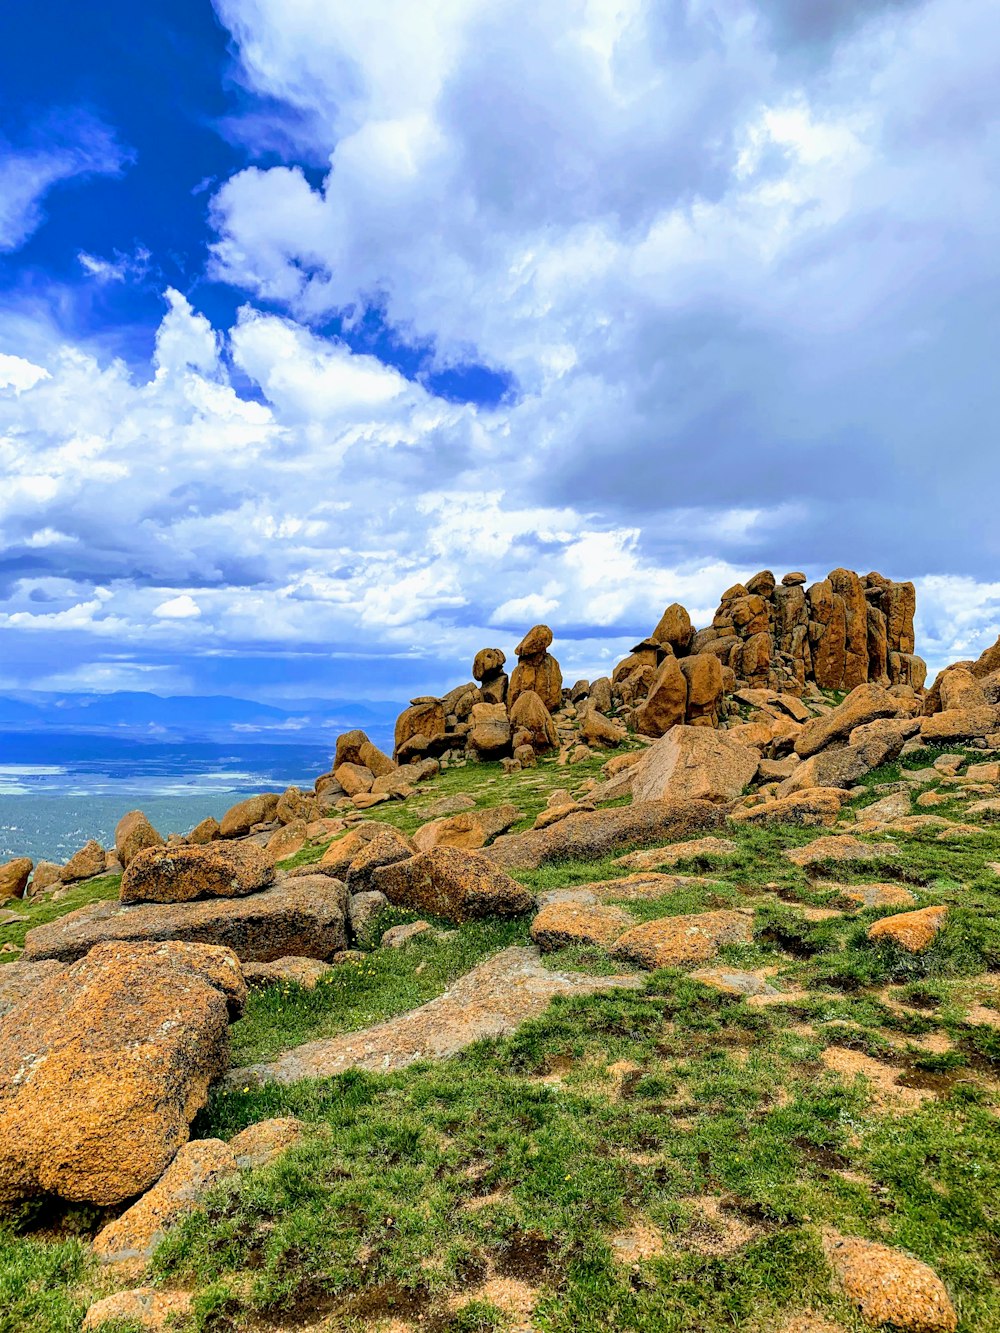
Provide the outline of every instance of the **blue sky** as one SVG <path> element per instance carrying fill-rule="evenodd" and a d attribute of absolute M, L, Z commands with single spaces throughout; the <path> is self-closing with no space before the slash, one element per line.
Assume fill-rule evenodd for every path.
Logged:
<path fill-rule="evenodd" d="M 677 598 L 704 624 L 724 587 L 764 566 L 821 576 L 840 563 L 918 582 L 919 646 L 934 665 L 976 653 L 1000 633 L 997 313 L 1000 290 L 1000 17 L 990 0 L 551 0 L 440 0 L 423 7 L 392 0 L 184 0 L 91 8 L 43 0 L 0 18 L 0 690 L 216 692 L 263 698 L 402 698 L 462 680 L 478 646 L 511 646 L 535 619 L 551 622 L 568 675 L 601 672 Z"/>

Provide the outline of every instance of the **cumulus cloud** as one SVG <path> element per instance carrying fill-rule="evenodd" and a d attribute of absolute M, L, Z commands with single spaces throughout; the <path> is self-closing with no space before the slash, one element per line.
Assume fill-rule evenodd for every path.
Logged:
<path fill-rule="evenodd" d="M 255 670 L 261 688 L 337 690 L 374 697 L 424 691 L 465 675 L 473 650 L 492 641 L 509 650 L 532 620 L 551 621 L 568 675 L 603 671 L 677 599 L 705 624 L 722 589 L 763 565 L 821 576 L 840 563 L 918 580 L 925 645 L 934 665 L 979 648 L 1000 622 L 993 568 L 1000 544 L 993 513 L 1000 461 L 989 434 L 998 410 L 989 294 L 997 276 L 1000 121 L 991 76 L 1000 40 L 976 0 L 658 3 L 642 0 L 438 0 L 433 17 L 399 0 L 350 7 L 307 0 L 216 0 L 250 86 L 285 116 L 286 164 L 237 172 L 211 198 L 211 277 L 236 287 L 246 300 L 231 328 L 216 329 L 181 292 L 168 289 L 150 376 L 54 336 L 0 335 L 0 601 L 6 638 L 51 635 L 83 655 L 105 634 L 164 670 L 197 648 L 199 673 Z M 354 328 L 375 308 L 398 344 L 432 348 L 434 369 L 480 364 L 510 375 L 515 391 L 493 410 L 454 402 L 328 333 L 333 321 Z M 95 280 L 117 281 L 116 260 L 80 259 Z M 327 162 L 322 182 L 301 163 Z"/>

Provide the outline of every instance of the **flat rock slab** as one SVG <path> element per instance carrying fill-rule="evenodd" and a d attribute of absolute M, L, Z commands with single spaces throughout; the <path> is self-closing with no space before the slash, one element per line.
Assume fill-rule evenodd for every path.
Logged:
<path fill-rule="evenodd" d="M 51 958 L 70 963 L 82 957 L 97 944 L 109 940 L 144 942 L 172 940 L 225 946 L 233 950 L 242 962 L 268 962 L 288 956 L 328 959 L 346 947 L 346 891 L 341 882 L 319 874 L 287 880 L 270 889 L 241 898 L 208 900 L 177 904 L 140 904 L 131 906 L 107 902 L 94 903 L 28 932 L 23 957 L 28 961 Z"/>
<path fill-rule="evenodd" d="M 329 1077 L 351 1069 L 385 1072 L 402 1069 L 420 1059 L 439 1059 L 453 1056 L 477 1040 L 507 1036 L 526 1020 L 542 1013 L 555 995 L 586 995 L 616 987 L 637 988 L 644 982 L 633 975 L 600 977 L 553 971 L 543 966 L 536 948 L 511 947 L 476 966 L 444 994 L 414 1010 L 364 1030 L 306 1044 L 284 1054 L 273 1063 L 230 1072 L 226 1082 L 241 1086 L 251 1080 L 290 1083 L 299 1079 Z"/>

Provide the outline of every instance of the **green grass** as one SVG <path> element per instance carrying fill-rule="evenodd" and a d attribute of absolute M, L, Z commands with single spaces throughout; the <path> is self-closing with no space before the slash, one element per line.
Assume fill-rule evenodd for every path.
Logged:
<path fill-rule="evenodd" d="M 12 900 L 3 904 L 4 908 L 14 911 L 25 917 L 24 921 L 0 927 L 0 946 L 8 942 L 17 946 L 17 952 L 0 953 L 0 964 L 18 960 L 27 932 L 34 927 L 47 923 L 90 903 L 118 898 L 121 876 L 116 874 L 98 877 L 68 891 L 58 898 L 42 897 L 38 899 Z"/>
<path fill-rule="evenodd" d="M 25 1333 L 30 1330 L 40 1333 L 78 1333 L 88 1302 L 77 1294 L 79 1286 L 92 1272 L 96 1266 L 86 1245 L 78 1239 L 49 1242 L 16 1238 L 0 1230 L 0 1333 Z"/>

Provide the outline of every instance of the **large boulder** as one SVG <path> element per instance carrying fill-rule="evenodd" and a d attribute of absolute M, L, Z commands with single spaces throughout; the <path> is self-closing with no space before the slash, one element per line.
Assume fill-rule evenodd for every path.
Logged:
<path fill-rule="evenodd" d="M 505 653 L 499 648 L 485 648 L 478 651 L 474 659 L 472 673 L 475 681 L 480 682 L 495 677 L 501 673 L 506 661 Z"/>
<path fill-rule="evenodd" d="M 805 724 L 796 739 L 794 748 L 801 758 L 807 758 L 833 743 L 846 738 L 857 727 L 880 718 L 896 717 L 900 710 L 900 702 L 879 685 L 863 683 L 851 691 L 839 706 Z"/>
<path fill-rule="evenodd" d="M 722 944 L 751 943 L 753 936 L 753 914 L 746 910 L 718 910 L 698 914 L 661 918 L 634 927 L 623 934 L 611 948 L 611 955 L 624 963 L 650 970 L 691 965 L 713 958 Z"/>
<path fill-rule="evenodd" d="M 106 860 L 104 850 L 96 840 L 91 839 L 66 862 L 61 871 L 61 881 L 67 884 L 95 877 L 105 873 Z"/>
<path fill-rule="evenodd" d="M 345 881 L 349 894 L 356 894 L 378 888 L 375 881 L 378 869 L 414 855 L 415 845 L 411 839 L 391 826 L 383 825 L 365 843 L 352 858 L 346 872 Z"/>
<path fill-rule="evenodd" d="M 683 723 L 686 715 L 688 692 L 688 683 L 679 663 L 673 656 L 668 656 L 658 668 L 644 703 L 635 712 L 635 727 L 641 734 L 654 737 L 661 737 L 675 726 Z"/>
<path fill-rule="evenodd" d="M 483 856 L 453 848 L 439 846 L 408 859 L 382 868 L 373 874 L 371 887 L 385 894 L 390 903 L 457 921 L 489 916 L 514 916 L 530 910 L 534 903 L 533 895 Z"/>
<path fill-rule="evenodd" d="M 543 752 L 558 747 L 558 735 L 549 710 L 539 695 L 534 690 L 525 690 L 517 694 L 509 711 L 509 717 L 512 730 L 523 729 L 530 733 L 530 743 L 536 751 Z"/>
<path fill-rule="evenodd" d="M 203 845 L 166 847 L 149 846 L 131 858 L 122 878 L 120 896 L 121 903 L 153 902 L 158 903 L 179 903 L 207 897 L 236 897 L 258 892 L 274 880 L 272 859 L 265 849 L 252 842 L 234 843 L 217 842 Z"/>
<path fill-rule="evenodd" d="M 694 632 L 690 616 L 686 609 L 678 603 L 674 603 L 667 607 L 650 637 L 658 644 L 669 649 L 674 655 L 679 656 L 686 653 L 689 649 Z"/>
<path fill-rule="evenodd" d="M 510 803 L 494 807 L 460 811 L 451 816 L 440 818 L 429 822 L 416 831 L 412 841 L 418 851 L 427 851 L 436 846 L 449 846 L 467 850 L 476 850 L 486 844 L 489 840 L 507 829 L 520 818 L 520 811 Z"/>
<path fill-rule="evenodd" d="M 508 705 L 512 705 L 520 695 L 528 691 L 536 693 L 549 711 L 555 711 L 562 703 L 562 674 L 557 660 L 547 652 L 521 659 L 511 675 L 507 692 Z"/>
<path fill-rule="evenodd" d="M 688 723 L 713 727 L 718 725 L 720 707 L 724 691 L 724 677 L 722 665 L 718 658 L 709 652 L 683 658 L 679 664 L 687 683 L 687 696 L 686 719 Z"/>
<path fill-rule="evenodd" d="M 105 902 L 93 903 L 27 932 L 23 954 L 26 961 L 49 958 L 73 962 L 98 944 L 111 940 L 133 942 L 178 940 L 183 942 L 218 945 L 230 948 L 242 961 L 265 962 L 290 955 L 327 959 L 346 946 L 346 889 L 338 879 L 318 874 L 285 879 L 271 888 L 238 899 L 212 899 L 176 904 L 145 903 L 133 905 Z"/>
<path fill-rule="evenodd" d="M 530 629 L 517 646 L 515 652 L 518 659 L 544 654 L 553 642 L 553 633 L 550 627 L 543 624 L 539 624 Z"/>
<path fill-rule="evenodd" d="M 119 821 L 115 830 L 115 849 L 118 861 L 127 868 L 137 853 L 147 848 L 163 846 L 164 840 L 141 810 L 134 810 L 125 814 Z"/>
<path fill-rule="evenodd" d="M 506 707 L 501 703 L 494 704 L 482 703 L 474 706 L 471 712 L 471 726 L 466 739 L 466 747 L 471 757 L 485 761 L 498 759 L 510 753 L 512 730 Z"/>
<path fill-rule="evenodd" d="M 271 822 L 275 817 L 280 795 L 276 793 L 262 793 L 250 797 L 236 804 L 226 812 L 220 824 L 220 837 L 225 838 L 235 838 L 242 837 L 249 833 L 255 825 Z"/>
<path fill-rule="evenodd" d="M 695 833 L 716 827 L 722 822 L 723 812 L 713 803 L 697 801 L 641 801 L 622 807 L 572 814 L 543 829 L 508 835 L 497 839 L 482 855 L 505 869 L 532 869 L 554 861 L 569 860 L 597 860 L 610 853 L 638 845 L 690 836 Z"/>
<path fill-rule="evenodd" d="M 633 796 L 636 801 L 675 801 L 704 800 L 720 803 L 733 801 L 755 777 L 760 763 L 760 752 L 727 737 L 726 733 L 699 726 L 675 726 L 648 749 L 641 759 L 630 771 Z"/>
<path fill-rule="evenodd" d="M 13 898 L 19 898 L 23 896 L 34 866 L 33 862 L 30 858 L 19 857 L 0 865 L 0 901 Z"/>
<path fill-rule="evenodd" d="M 189 1123 L 207 1099 L 209 1085 L 228 1068 L 228 1019 L 240 1012 L 246 995 L 239 963 L 229 950 L 184 944 L 104 943 L 33 991 L 0 1020 L 0 1202 L 9 1203 L 45 1194 L 108 1207 L 142 1193 L 160 1177 L 189 1135 Z"/>
<path fill-rule="evenodd" d="M 929 744 L 949 744 L 960 741 L 980 738 L 1000 732 L 1000 705 L 982 705 L 974 708 L 949 709 L 922 719 L 920 725 L 920 738 Z"/>
<path fill-rule="evenodd" d="M 400 714 L 395 725 L 394 741 L 395 747 L 394 758 L 401 763 L 416 754 L 424 754 L 430 749 L 438 750 L 447 740 L 446 714 L 439 699 L 425 698 L 414 703 Z"/>
<path fill-rule="evenodd" d="M 808 790 L 781 796 L 777 799 L 732 811 L 729 816 L 730 822 L 741 824 L 793 824 L 808 827 L 833 827 L 837 822 L 846 794 L 841 790 L 822 787 L 813 787 Z"/>
<path fill-rule="evenodd" d="M 957 1327 L 957 1315 L 944 1284 L 929 1266 L 902 1251 L 877 1242 L 827 1231 L 823 1238 L 823 1249 L 843 1292 L 871 1327 L 889 1326 L 907 1333 L 952 1333 Z"/>

